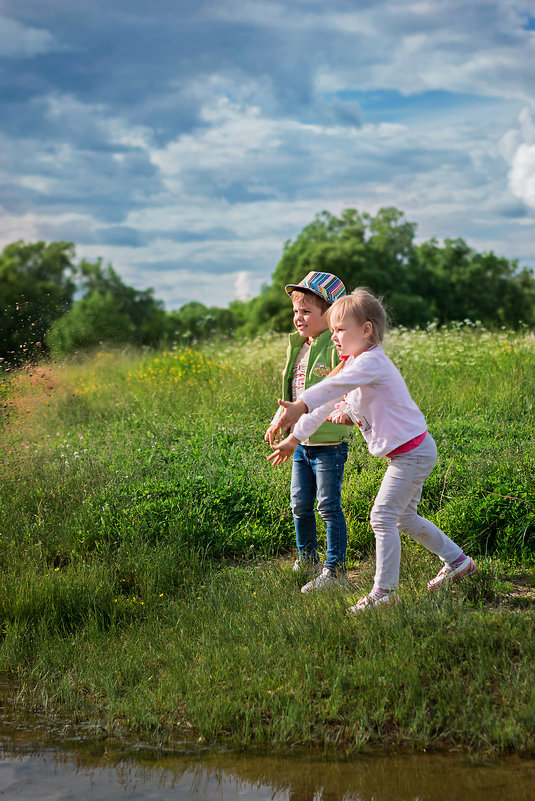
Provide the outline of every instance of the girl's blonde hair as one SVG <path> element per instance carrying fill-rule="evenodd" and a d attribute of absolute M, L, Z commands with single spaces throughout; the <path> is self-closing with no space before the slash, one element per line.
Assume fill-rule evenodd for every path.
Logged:
<path fill-rule="evenodd" d="M 366 288 L 358 287 L 350 294 L 337 299 L 329 309 L 326 316 L 330 327 L 332 330 L 332 321 L 350 313 L 360 326 L 369 321 L 372 326 L 372 332 L 369 339 L 371 345 L 380 345 L 384 337 L 387 325 L 387 315 L 381 301 L 377 298 Z"/>

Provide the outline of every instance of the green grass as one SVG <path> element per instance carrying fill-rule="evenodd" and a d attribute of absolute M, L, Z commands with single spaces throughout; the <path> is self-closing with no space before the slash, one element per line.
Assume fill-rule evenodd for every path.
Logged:
<path fill-rule="evenodd" d="M 71 567 L 8 585 L 3 609 L 4 637 L 0 666 L 9 675 L 16 674 L 21 704 L 52 712 L 60 710 L 77 722 L 91 721 L 110 734 L 127 728 L 141 731 L 163 744 L 178 736 L 201 736 L 209 742 L 227 741 L 236 746 L 310 747 L 350 752 L 374 745 L 458 746 L 477 751 L 533 752 L 535 646 L 532 609 L 510 612 L 500 606 L 492 590 L 489 597 L 485 572 L 454 591 L 429 597 L 422 582 L 434 569 L 428 558 L 415 558 L 416 565 L 404 573 L 401 605 L 352 618 L 347 615 L 348 596 L 344 593 L 303 597 L 289 567 L 271 562 L 238 566 L 203 565 L 197 558 L 169 565 L 170 554 L 145 553 L 119 571 L 91 566 Z M 368 586 L 372 564 L 366 564 L 356 583 L 361 592 Z"/>
<path fill-rule="evenodd" d="M 107 731 L 140 731 L 164 744 L 184 735 L 237 746 L 310 747 L 351 752 L 373 745 L 457 746 L 478 752 L 534 753 L 535 712 L 533 587 L 535 471 L 533 384 L 534 345 L 529 336 L 463 327 L 452 331 L 394 332 L 386 345 L 426 416 L 439 448 L 439 463 L 425 487 L 421 510 L 480 561 L 480 573 L 451 591 L 430 597 L 424 586 L 438 567 L 435 559 L 404 538 L 402 553 L 401 605 L 352 618 L 345 613 L 351 598 L 345 592 L 305 598 L 288 565 L 295 537 L 288 502 L 289 465 L 274 470 L 267 462 L 263 434 L 274 410 L 285 346 L 283 337 L 167 353 L 100 353 L 89 359 L 20 371 L 3 384 L 2 460 L 0 494 L 0 566 L 3 592 L 0 598 L 0 673 L 13 687 L 20 710 L 35 708 Z M 347 464 L 343 498 L 349 525 L 349 561 L 356 595 L 369 591 L 373 575 L 373 537 L 367 520 L 385 465 L 368 454 L 357 434 Z M 511 594 L 519 578 L 527 591 Z"/>

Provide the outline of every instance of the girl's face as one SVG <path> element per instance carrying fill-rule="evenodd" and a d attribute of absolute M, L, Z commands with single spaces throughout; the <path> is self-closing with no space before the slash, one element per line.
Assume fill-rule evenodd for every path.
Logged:
<path fill-rule="evenodd" d="M 302 336 L 310 339 L 314 339 L 328 329 L 327 319 L 319 306 L 305 296 L 303 300 L 294 300 L 293 304 L 294 324 L 297 330 Z"/>
<path fill-rule="evenodd" d="M 362 325 L 358 323 L 353 315 L 349 313 L 335 317 L 331 317 L 332 340 L 338 352 L 339 356 L 357 356 L 370 348 L 370 339 L 373 330 L 371 322 L 367 321 Z"/>

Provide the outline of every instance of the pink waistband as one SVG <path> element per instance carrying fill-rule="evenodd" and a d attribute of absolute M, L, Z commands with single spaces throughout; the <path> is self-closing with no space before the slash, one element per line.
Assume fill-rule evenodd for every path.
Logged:
<path fill-rule="evenodd" d="M 400 454 L 409 452 L 413 450 L 421 444 L 425 438 L 427 434 L 427 430 L 420 435 L 403 444 L 386 455 L 388 458 Z"/>

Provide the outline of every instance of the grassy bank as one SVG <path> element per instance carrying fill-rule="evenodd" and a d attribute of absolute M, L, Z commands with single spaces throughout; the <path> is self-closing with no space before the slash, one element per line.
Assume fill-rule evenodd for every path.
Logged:
<path fill-rule="evenodd" d="M 344 594 L 304 598 L 287 564 L 295 536 L 287 502 L 289 468 L 270 468 L 262 435 L 273 412 L 284 351 L 283 338 L 162 354 L 98 354 L 82 363 L 47 365 L 4 376 L 0 505 L 2 596 L 0 600 L 0 671 L 16 684 L 20 708 L 34 706 L 107 728 L 141 730 L 162 741 L 186 735 L 241 745 L 264 744 L 285 748 L 300 744 L 353 750 L 372 744 L 456 745 L 476 750 L 533 752 L 535 730 L 533 576 L 535 501 L 533 425 L 534 348 L 530 337 L 465 328 L 447 332 L 395 332 L 387 345 L 427 418 L 439 448 L 440 461 L 426 486 L 422 503 L 425 513 L 480 560 L 481 573 L 451 592 L 429 597 L 424 587 L 437 563 L 410 542 L 403 542 L 401 605 L 351 619 L 345 613 L 349 598 Z M 368 591 L 373 570 L 373 541 L 367 518 L 384 469 L 356 437 L 347 466 L 344 499 L 349 525 L 351 579 L 355 593 Z M 526 590 L 520 595 L 511 593 L 520 577 Z"/>

